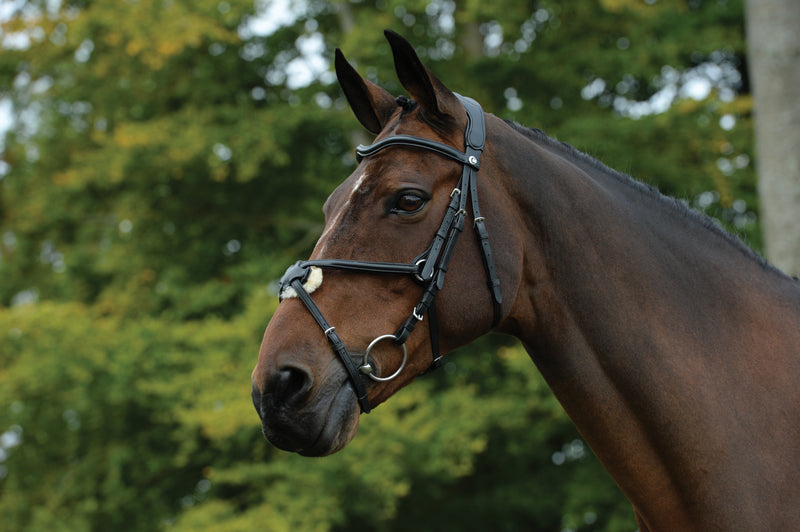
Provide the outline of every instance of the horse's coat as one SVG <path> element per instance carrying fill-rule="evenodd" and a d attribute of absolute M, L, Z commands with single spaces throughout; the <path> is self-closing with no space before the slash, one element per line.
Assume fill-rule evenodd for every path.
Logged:
<path fill-rule="evenodd" d="M 785 530 L 797 528 L 800 518 L 800 284 L 771 267 L 698 214 L 563 144 L 486 114 L 486 145 L 477 182 L 503 293 L 502 318 L 495 329 L 519 338 L 576 426 L 634 506 L 640 530 Z M 439 224 L 460 171 L 457 163 L 422 150 L 393 146 L 363 160 L 358 169 L 333 192 L 324 207 L 328 224 L 311 257 L 407 263 L 422 252 Z M 304 306 L 293 298 L 280 304 L 265 333 L 253 379 L 253 398 L 266 436 L 279 447 L 309 455 L 324 455 L 341 449 L 355 435 L 360 412 L 347 374 Z M 355 72 L 337 52 L 337 76 L 358 120 L 380 139 L 403 134 L 435 140 L 463 151 L 466 116 L 458 98 L 424 67 L 406 40 L 388 32 L 399 79 L 415 102 L 399 101 Z M 366 347 L 375 336 L 394 329 L 418 300 L 420 288 L 410 279 L 331 271 L 313 297 L 348 346 Z M 436 300 L 442 352 L 466 344 L 491 329 L 493 314 L 477 240 L 465 234 L 456 246 L 445 286 Z M 370 404 L 377 405 L 430 366 L 431 343 L 426 332 L 414 331 L 407 340 L 409 362 L 395 381 L 367 384 Z M 425 202 L 417 211 L 404 213 L 394 207 L 398 197 L 411 191 Z M 389 373 L 400 364 L 396 348 L 376 356 L 375 364 Z"/>

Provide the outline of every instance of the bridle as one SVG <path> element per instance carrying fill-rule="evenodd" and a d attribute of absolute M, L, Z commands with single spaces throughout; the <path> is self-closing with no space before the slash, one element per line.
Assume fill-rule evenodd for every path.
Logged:
<path fill-rule="evenodd" d="M 490 246 L 484 217 L 480 215 L 477 192 L 477 175 L 486 135 L 484 114 L 480 104 L 469 98 L 456 95 L 465 107 L 468 119 L 465 134 L 465 153 L 437 141 L 408 135 L 398 135 L 387 137 L 368 146 L 359 145 L 356 150 L 358 162 L 390 146 L 401 146 L 424 149 L 463 164 L 461 179 L 453 192 L 442 222 L 429 247 L 409 264 L 399 263 L 328 259 L 300 261 L 289 267 L 280 280 L 281 293 L 290 286 L 310 312 L 346 368 L 362 412 L 367 413 L 371 410 L 363 376 L 382 382 L 391 380 L 399 375 L 407 361 L 406 341 L 418 322 L 422 321 L 426 312 L 430 315 L 429 323 L 433 361 L 428 371 L 438 367 L 441 361 L 434 299 L 442 286 L 457 239 L 463 229 L 466 215 L 467 197 L 471 197 L 474 228 L 478 238 L 492 298 L 494 315 L 492 329 L 499 323 L 501 316 L 502 296 Z M 366 349 L 361 364 L 357 365 L 333 326 L 328 323 L 304 286 L 313 268 L 318 268 L 377 274 L 394 274 L 409 275 L 424 288 L 423 295 L 406 320 L 394 334 L 386 334 L 376 337 Z M 377 376 L 369 359 L 370 352 L 379 342 L 389 340 L 403 349 L 403 358 L 399 368 L 392 374 L 386 377 Z"/>

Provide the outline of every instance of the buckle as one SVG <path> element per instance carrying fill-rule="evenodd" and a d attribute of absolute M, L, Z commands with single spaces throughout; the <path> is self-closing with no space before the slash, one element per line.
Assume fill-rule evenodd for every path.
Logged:
<path fill-rule="evenodd" d="M 300 280 L 301 284 L 303 284 L 307 281 L 310 274 L 310 268 L 301 261 L 297 261 L 296 263 L 288 267 L 286 271 L 281 278 L 279 282 L 280 286 L 280 293 L 281 293 L 296 280 Z"/>

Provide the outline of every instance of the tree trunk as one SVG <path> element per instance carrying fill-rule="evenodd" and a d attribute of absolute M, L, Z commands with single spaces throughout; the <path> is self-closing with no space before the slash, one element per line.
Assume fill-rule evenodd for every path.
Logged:
<path fill-rule="evenodd" d="M 797 219 L 800 209 L 800 0 L 746 0 L 746 21 L 749 71 L 754 96 L 755 116 L 756 164 L 762 228 L 767 259 L 790 275 L 800 275 L 800 224 Z"/>

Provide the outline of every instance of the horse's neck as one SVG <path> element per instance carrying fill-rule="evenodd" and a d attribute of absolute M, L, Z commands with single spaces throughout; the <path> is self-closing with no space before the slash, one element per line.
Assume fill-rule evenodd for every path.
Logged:
<path fill-rule="evenodd" d="M 579 328 L 585 341 L 606 356 L 640 355 L 643 349 L 667 358 L 695 346 L 694 357 L 703 357 L 710 342 L 735 354 L 742 341 L 730 333 L 742 323 L 751 323 L 771 308 L 788 314 L 787 319 L 800 319 L 800 284 L 767 266 L 741 244 L 683 206 L 575 154 L 569 150 L 547 145 L 532 148 L 530 158 L 517 168 L 514 179 L 521 211 L 526 213 L 532 242 L 528 246 L 532 256 L 527 262 L 538 265 L 530 299 L 533 305 L 559 306 Z M 549 292 L 551 299 L 538 300 L 541 291 Z M 531 331 L 548 334 L 549 329 Z"/>
<path fill-rule="evenodd" d="M 767 269 L 735 244 L 666 201 L 559 148 L 528 143 L 529 157 L 516 159 L 511 186 L 529 220 L 528 262 L 539 270 L 527 273 L 528 281 L 517 297 L 517 323 L 526 324 L 514 332 L 522 339 L 543 375 L 582 433 L 634 504 L 654 522 L 659 515 L 671 515 L 677 520 L 710 511 L 707 501 L 689 503 L 705 486 L 684 474 L 687 468 L 704 468 L 710 482 L 719 482 L 726 466 L 713 463 L 715 452 L 738 456 L 756 440 L 744 440 L 730 428 L 744 425 L 749 437 L 764 429 L 769 412 L 754 420 L 744 404 L 753 397 L 741 394 L 742 386 L 796 390 L 794 379 L 800 377 L 797 348 L 800 343 L 800 296 L 797 284 Z M 790 369 L 788 375 L 776 377 L 749 370 L 760 363 L 779 364 Z M 734 483 L 723 489 L 730 493 L 743 488 Z M 798 422 L 795 407 L 788 417 Z M 795 405 L 799 402 L 796 391 L 791 394 Z"/>

